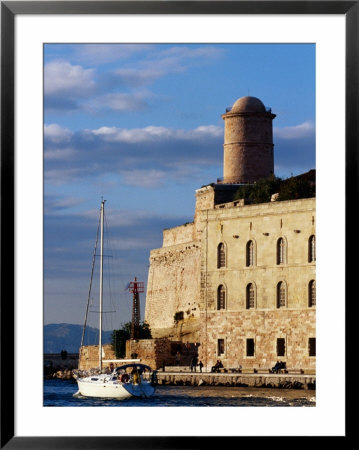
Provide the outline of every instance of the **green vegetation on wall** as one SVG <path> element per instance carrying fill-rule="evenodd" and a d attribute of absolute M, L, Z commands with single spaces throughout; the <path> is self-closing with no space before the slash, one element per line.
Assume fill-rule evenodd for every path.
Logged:
<path fill-rule="evenodd" d="M 253 204 L 270 202 L 273 194 L 278 194 L 276 201 L 292 200 L 304 198 L 310 198 L 315 197 L 315 182 L 306 179 L 302 177 L 292 177 L 284 180 L 273 175 L 271 176 L 260 180 L 252 185 L 244 185 L 239 187 L 234 196 L 233 200 L 244 199 L 249 203 Z"/>
<path fill-rule="evenodd" d="M 126 355 L 126 341 L 130 339 L 131 331 L 131 322 L 126 322 L 121 329 L 113 330 L 111 343 L 114 349 L 117 358 L 124 358 Z M 139 331 L 139 339 L 151 339 L 152 337 L 150 328 L 148 324 L 145 322 L 140 324 Z"/>

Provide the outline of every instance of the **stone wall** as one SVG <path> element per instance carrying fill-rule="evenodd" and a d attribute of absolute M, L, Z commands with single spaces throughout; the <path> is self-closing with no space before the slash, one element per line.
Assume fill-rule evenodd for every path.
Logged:
<path fill-rule="evenodd" d="M 202 232 L 201 222 L 200 218 L 203 211 L 214 209 L 215 205 L 231 202 L 237 189 L 238 189 L 238 185 L 216 184 L 205 186 L 197 190 L 196 191 L 196 195 L 195 220 L 195 232 L 194 236 L 197 238 L 201 238 L 201 234 L 197 234 Z M 242 203 L 244 202 L 242 199 Z"/>
<path fill-rule="evenodd" d="M 221 116 L 225 120 L 224 151 L 223 178 L 225 183 L 252 183 L 269 176 L 274 173 L 273 141 L 272 130 L 272 121 L 275 115 L 268 113 L 234 113 L 230 112 Z"/>
<path fill-rule="evenodd" d="M 135 359 L 140 359 L 141 363 L 148 365 L 153 369 L 162 367 L 163 364 L 168 365 L 173 365 L 177 347 L 181 348 L 181 343 L 164 338 L 165 339 L 153 339 L 131 340 L 126 341 L 126 359 L 133 359 L 132 355 L 135 353 L 137 355 Z M 84 346 L 80 348 L 78 367 L 78 370 L 87 370 L 99 368 L 98 353 L 98 348 L 97 344 L 92 346 Z M 105 344 L 103 347 L 103 369 L 109 367 L 110 363 L 105 360 L 117 360 L 114 350 L 110 344 Z M 124 358 L 113 364 L 117 366 L 125 363 Z"/>
<path fill-rule="evenodd" d="M 183 317 L 182 326 L 186 327 L 185 323 L 190 323 L 192 327 L 194 321 L 199 318 L 200 270 L 200 243 L 195 241 L 193 242 L 174 245 L 151 251 L 149 273 L 147 286 L 146 307 L 145 319 L 150 325 L 151 331 L 154 338 L 163 336 L 163 329 L 172 329 L 176 335 L 179 330 L 178 325 L 173 318 L 176 312 L 183 312 Z M 187 336 L 186 339 L 191 341 L 191 337 Z"/>
<path fill-rule="evenodd" d="M 210 367 L 218 358 L 218 340 L 223 339 L 225 343 L 225 355 L 219 356 L 228 365 L 253 367 L 272 366 L 278 358 L 276 347 L 278 338 L 285 339 L 286 355 L 278 359 L 286 360 L 289 365 L 304 368 L 315 368 L 315 356 L 308 357 L 308 338 L 315 338 L 315 306 L 308 303 L 309 284 L 316 280 L 316 262 L 308 260 L 309 238 L 315 234 L 315 198 L 247 205 L 240 201 L 218 204 L 217 200 L 233 194 L 234 189 L 215 194 L 221 185 L 211 185 L 198 190 L 193 234 L 199 238 L 191 242 L 178 243 L 184 235 L 175 228 L 167 242 L 169 246 L 151 251 L 146 307 L 146 320 L 149 324 L 154 338 L 167 337 L 168 339 L 200 343 L 200 356 Z M 221 243 L 225 246 L 225 266 L 218 268 L 217 246 Z M 277 244 L 280 237 L 285 245 L 283 263 L 277 265 Z M 246 357 L 246 339 L 253 339 L 255 343 L 255 357 Z M 278 285 L 281 281 L 285 287 L 285 304 L 278 308 Z M 218 310 L 218 287 L 223 285 L 225 292 L 225 303 L 223 309 Z M 253 242 L 253 262 L 247 266 L 247 244 L 249 240 Z M 254 302 L 248 310 L 248 285 L 254 288 Z M 175 323 L 174 316 L 176 312 L 183 312 L 183 319 Z"/>
<path fill-rule="evenodd" d="M 316 279 L 315 262 L 308 262 L 309 237 L 315 234 L 315 199 L 304 199 L 295 201 L 275 202 L 256 205 L 236 206 L 232 203 L 209 211 L 203 217 L 203 239 L 201 253 L 201 338 L 200 357 L 205 358 L 209 367 L 218 359 L 223 360 L 225 365 L 236 367 L 240 364 L 245 367 L 272 366 L 279 359 L 286 360 L 287 364 L 307 368 L 315 367 L 315 357 L 308 357 L 308 338 L 315 338 L 315 306 L 310 306 L 308 300 L 309 283 Z M 286 243 L 284 264 L 277 264 L 277 240 L 282 237 Z M 279 282 L 284 282 L 286 289 L 285 305 L 278 309 L 277 302 L 277 286 Z M 224 244 L 226 257 L 224 267 L 217 268 L 217 253 L 220 242 Z M 284 338 L 286 343 L 286 357 L 278 357 L 276 351 L 277 338 Z M 254 242 L 253 264 L 248 267 L 246 257 L 246 246 L 249 241 Z M 255 357 L 246 358 L 246 341 L 249 337 L 255 341 Z M 249 310 L 247 288 L 250 283 L 254 289 L 254 303 Z M 223 307 L 218 305 L 218 288 L 224 286 L 225 300 Z M 220 339 L 224 341 L 225 351 L 223 355 L 218 355 L 218 343 Z"/>
<path fill-rule="evenodd" d="M 79 355 L 74 353 L 67 353 L 66 357 L 62 359 L 61 354 L 46 353 L 48 354 L 44 354 L 44 367 L 55 370 L 65 369 L 63 368 L 73 369 L 78 367 Z"/>
<path fill-rule="evenodd" d="M 145 339 L 143 340 L 128 340 L 126 343 L 126 358 L 130 359 L 132 354 L 137 354 L 143 364 L 149 365 L 153 369 L 158 369 L 165 365 L 173 365 L 176 352 L 178 345 L 180 349 L 180 343 L 171 341 L 168 339 Z"/>
<path fill-rule="evenodd" d="M 78 354 L 71 353 L 67 353 L 66 357 L 62 358 L 61 354 L 44 354 L 43 361 L 44 377 L 48 379 L 56 378 L 67 379 L 72 379 L 72 370 L 78 368 L 79 358 Z"/>
<path fill-rule="evenodd" d="M 308 347 L 308 340 L 316 336 L 315 323 L 315 310 L 299 310 L 287 309 L 283 310 L 271 310 L 221 311 L 205 312 L 201 313 L 201 345 L 199 349 L 199 357 L 209 371 L 219 358 L 225 368 L 256 368 L 256 369 L 273 367 L 277 360 L 284 361 L 288 369 L 316 369 L 316 356 L 309 356 Z M 285 339 L 285 356 L 277 356 L 277 338 Z M 247 356 L 246 339 L 254 339 L 254 356 Z M 218 354 L 218 339 L 224 339 L 224 354 Z"/>
<path fill-rule="evenodd" d="M 194 223 L 188 223 L 183 225 L 163 230 L 163 247 L 168 247 L 179 244 L 188 243 L 193 241 L 193 231 Z"/>
<path fill-rule="evenodd" d="M 251 282 L 256 289 L 256 308 L 276 308 L 276 289 L 279 281 L 284 281 L 287 288 L 287 307 L 308 308 L 308 285 L 311 280 L 315 280 L 315 262 L 308 262 L 308 243 L 310 236 L 315 235 L 315 199 L 304 199 L 295 201 L 278 202 L 210 210 L 205 219 L 206 223 L 203 235 L 208 237 L 202 242 L 201 261 L 202 272 L 201 295 L 201 310 L 216 309 L 217 291 L 219 284 L 226 287 L 226 308 L 235 310 L 246 309 L 246 287 Z M 277 265 L 277 240 L 282 237 L 285 242 L 285 263 Z M 225 267 L 217 269 L 217 252 L 219 243 L 225 244 L 226 258 Z M 246 246 L 249 241 L 254 242 L 254 264 L 249 267 L 246 263 Z"/>
<path fill-rule="evenodd" d="M 78 370 L 87 370 L 99 367 L 99 345 L 92 345 L 90 346 L 81 346 L 79 354 L 79 363 Z M 116 359 L 115 353 L 111 344 L 106 344 L 102 346 L 102 358 L 105 360 L 112 360 Z M 104 363 L 103 367 L 109 366 L 109 363 Z"/>
<path fill-rule="evenodd" d="M 259 374 L 223 373 L 193 373 L 171 373 L 167 371 L 165 372 L 158 372 L 158 382 L 162 385 L 187 386 L 225 386 L 271 388 L 295 389 L 316 390 L 316 376 L 312 374 Z"/>

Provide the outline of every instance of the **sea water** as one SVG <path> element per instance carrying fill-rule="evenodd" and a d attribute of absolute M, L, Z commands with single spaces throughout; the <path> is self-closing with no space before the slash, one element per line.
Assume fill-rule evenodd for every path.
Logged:
<path fill-rule="evenodd" d="M 305 390 L 239 387 L 205 386 L 175 386 L 161 385 L 157 386 L 155 396 L 149 399 L 133 398 L 122 400 L 73 397 L 78 390 L 76 382 L 71 380 L 54 380 L 44 380 L 44 406 L 55 407 L 75 407 L 98 406 L 114 407 L 118 406 L 125 407 L 141 406 L 154 407 L 174 407 L 179 406 L 208 407 L 212 406 L 219 407 L 241 406 L 246 407 L 285 407 L 289 406 L 302 407 L 312 407 L 316 406 L 315 390 Z"/>

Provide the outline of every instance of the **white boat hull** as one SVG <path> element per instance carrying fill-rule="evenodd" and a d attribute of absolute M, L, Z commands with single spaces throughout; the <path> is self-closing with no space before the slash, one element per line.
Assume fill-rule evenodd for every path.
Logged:
<path fill-rule="evenodd" d="M 155 387 L 151 385 L 151 383 L 147 381 L 143 381 L 138 384 L 128 383 L 124 383 L 117 381 L 105 381 L 105 379 L 99 379 L 95 381 L 91 380 L 91 377 L 81 379 L 77 379 L 78 386 L 80 395 L 86 397 L 105 398 L 124 399 L 134 397 L 150 398 L 155 392 Z"/>

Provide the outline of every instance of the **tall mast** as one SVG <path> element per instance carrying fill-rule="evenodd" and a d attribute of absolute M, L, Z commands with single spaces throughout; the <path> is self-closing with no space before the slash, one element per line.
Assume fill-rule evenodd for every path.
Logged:
<path fill-rule="evenodd" d="M 101 230 L 100 253 L 100 288 L 99 311 L 99 363 L 100 373 L 102 370 L 102 317 L 103 295 L 103 254 L 104 220 L 104 208 L 105 200 L 102 200 L 101 205 Z"/>
<path fill-rule="evenodd" d="M 92 266 L 90 282 L 87 305 L 86 309 L 85 318 L 82 335 L 80 348 L 84 345 L 85 332 L 86 330 L 88 314 L 90 301 L 91 297 L 92 284 L 95 265 L 96 255 L 97 253 L 98 239 L 100 227 L 101 217 L 99 217 L 99 219 L 97 231 L 96 236 L 96 241 L 93 256 Z"/>

